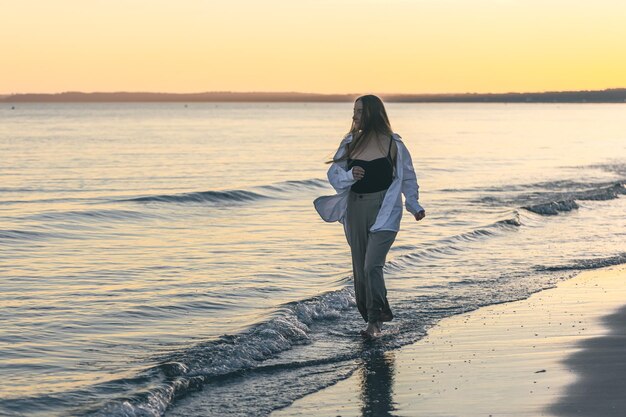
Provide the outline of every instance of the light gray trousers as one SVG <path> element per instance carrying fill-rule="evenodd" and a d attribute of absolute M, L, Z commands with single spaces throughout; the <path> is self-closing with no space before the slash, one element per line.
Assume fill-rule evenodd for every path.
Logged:
<path fill-rule="evenodd" d="M 345 230 L 347 239 L 351 249 L 356 302 L 358 310 L 366 322 L 390 321 L 394 318 L 386 297 L 387 293 L 383 275 L 383 268 L 387 254 L 396 237 L 397 232 L 389 231 L 370 232 L 369 230 L 374 223 L 384 198 L 386 190 L 378 192 L 363 194 L 358 194 L 351 191 L 348 199 Z"/>

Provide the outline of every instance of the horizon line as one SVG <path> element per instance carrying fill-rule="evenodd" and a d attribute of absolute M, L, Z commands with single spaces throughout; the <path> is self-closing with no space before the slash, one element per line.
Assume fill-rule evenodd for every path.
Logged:
<path fill-rule="evenodd" d="M 491 95 L 514 94 L 530 94 L 563 93 L 600 92 L 619 90 L 626 90 L 626 87 L 608 87 L 603 89 L 556 90 L 530 91 L 485 92 L 479 92 L 475 91 L 444 93 L 424 92 L 386 92 L 350 93 L 325 93 L 313 92 L 291 91 L 244 91 L 222 90 L 187 92 L 147 91 L 130 91 L 126 90 L 106 91 L 89 91 L 69 90 L 54 92 L 24 92 L 0 93 L 1 97 L 24 95 L 50 95 L 73 94 L 158 94 L 181 95 L 214 94 L 295 94 L 308 95 L 331 96 L 357 96 L 366 94 L 404 96 L 404 95 L 423 96 L 475 95 Z"/>
<path fill-rule="evenodd" d="M 362 94 L 343 94 L 284 92 L 241 92 L 223 91 L 188 93 L 134 92 L 90 92 L 68 91 L 60 93 L 26 93 L 7 95 L 0 95 L 0 103 L 128 103 L 132 102 L 153 103 L 225 103 L 229 102 L 256 103 L 288 103 L 323 103 L 353 102 Z M 531 103 L 626 103 L 626 87 L 600 90 L 552 91 L 528 93 L 511 92 L 507 93 L 456 93 L 430 94 L 392 93 L 378 94 L 382 100 L 388 103 Z"/>

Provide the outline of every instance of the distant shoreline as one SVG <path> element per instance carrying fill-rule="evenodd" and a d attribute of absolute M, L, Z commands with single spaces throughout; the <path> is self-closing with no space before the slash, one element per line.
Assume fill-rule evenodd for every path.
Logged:
<path fill-rule="evenodd" d="M 7 103 L 89 103 L 112 102 L 177 102 L 186 103 L 209 102 L 352 102 L 359 94 L 318 94 L 291 92 L 215 92 L 193 93 L 161 93 L 139 92 L 65 92 L 53 94 L 24 94 L 0 95 L 0 102 Z M 419 103 L 443 103 L 447 102 L 474 103 L 626 103 L 626 88 L 618 88 L 593 91 L 572 91 L 550 92 L 520 93 L 486 93 L 438 94 L 378 94 L 386 102 Z"/>

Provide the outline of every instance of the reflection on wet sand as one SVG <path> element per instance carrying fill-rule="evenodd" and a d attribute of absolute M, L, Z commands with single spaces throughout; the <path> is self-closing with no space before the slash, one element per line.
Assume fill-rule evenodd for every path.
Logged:
<path fill-rule="evenodd" d="M 364 356 L 364 361 L 363 365 L 359 371 L 359 380 L 361 389 L 362 413 L 363 416 L 392 416 L 391 412 L 395 409 L 393 401 L 393 387 L 395 368 L 395 352 L 384 352 L 377 349 Z"/>

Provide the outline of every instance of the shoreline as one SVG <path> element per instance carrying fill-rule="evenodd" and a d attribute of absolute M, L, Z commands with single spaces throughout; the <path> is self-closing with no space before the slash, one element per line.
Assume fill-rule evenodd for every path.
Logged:
<path fill-rule="evenodd" d="M 429 330 L 428 335 L 419 341 L 395 351 L 373 353 L 350 377 L 322 390 L 299 399 L 289 406 L 272 412 L 272 417 L 303 416 L 427 416 L 431 417 L 514 416 L 619 416 L 626 407 L 626 342 L 626 266 L 619 265 L 600 269 L 584 271 L 552 288 L 538 292 L 523 300 L 483 307 L 471 312 L 446 318 Z"/>

